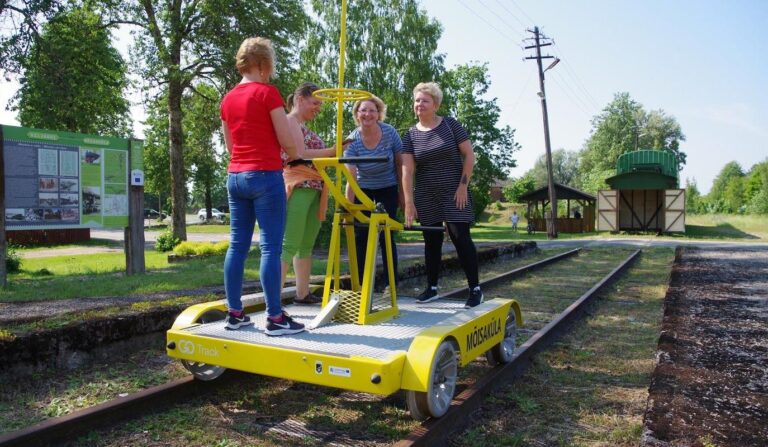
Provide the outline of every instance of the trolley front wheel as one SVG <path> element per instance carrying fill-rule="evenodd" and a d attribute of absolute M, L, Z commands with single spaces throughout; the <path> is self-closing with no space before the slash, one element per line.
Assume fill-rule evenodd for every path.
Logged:
<path fill-rule="evenodd" d="M 487 351 L 485 355 L 487 360 L 490 365 L 506 364 L 512 360 L 516 346 L 516 315 L 514 309 L 510 308 L 505 325 L 505 331 L 503 340 L 498 344 Z"/>
<path fill-rule="evenodd" d="M 191 361 L 182 359 L 181 362 L 185 368 L 191 372 L 196 379 L 204 381 L 211 381 L 217 378 L 226 371 L 226 368 L 220 366 L 212 365 L 200 362 Z M 212 309 L 202 314 L 196 322 L 204 324 L 224 320 L 226 317 L 226 313 L 217 309 Z"/>
<path fill-rule="evenodd" d="M 430 370 L 430 377 L 427 392 L 421 392 L 408 390 L 406 394 L 407 406 L 412 417 L 417 420 L 424 420 L 430 417 L 438 418 L 444 415 L 448 410 L 454 395 L 458 370 L 457 350 L 451 341 L 445 340 L 439 345 L 432 362 Z"/>

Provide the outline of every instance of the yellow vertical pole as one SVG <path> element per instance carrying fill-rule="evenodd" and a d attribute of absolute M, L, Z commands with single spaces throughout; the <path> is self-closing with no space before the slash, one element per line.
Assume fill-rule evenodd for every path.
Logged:
<path fill-rule="evenodd" d="M 340 90 L 344 88 L 345 55 L 346 51 L 346 12 L 347 4 L 346 0 L 342 0 L 340 22 L 340 42 L 338 84 Z M 336 157 L 340 158 L 342 154 L 342 150 L 343 112 L 343 95 L 337 95 L 337 112 L 336 135 Z M 341 186 L 341 177 L 337 176 L 338 185 Z"/>

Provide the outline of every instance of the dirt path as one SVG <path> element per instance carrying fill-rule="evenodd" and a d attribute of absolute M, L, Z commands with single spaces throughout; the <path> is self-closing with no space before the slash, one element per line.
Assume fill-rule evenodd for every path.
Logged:
<path fill-rule="evenodd" d="M 653 375 L 645 421 L 644 447 L 716 445 L 720 447 L 768 446 L 768 249 L 721 250 L 709 248 L 682 248 L 678 252 L 665 302 L 665 312 L 657 355 L 658 363 Z"/>

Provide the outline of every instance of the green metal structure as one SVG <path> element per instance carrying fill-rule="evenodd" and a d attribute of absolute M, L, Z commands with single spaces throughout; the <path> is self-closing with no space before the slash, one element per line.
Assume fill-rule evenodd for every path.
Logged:
<path fill-rule="evenodd" d="M 616 175 L 606 179 L 606 183 L 610 184 L 611 189 L 622 190 L 636 190 L 677 189 L 679 185 L 679 163 L 675 154 L 665 150 L 639 150 L 623 154 L 618 158 Z"/>

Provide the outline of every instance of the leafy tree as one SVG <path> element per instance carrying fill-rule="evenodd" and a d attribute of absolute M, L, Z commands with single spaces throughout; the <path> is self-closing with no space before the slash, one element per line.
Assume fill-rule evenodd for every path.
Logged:
<path fill-rule="evenodd" d="M 724 211 L 731 213 L 744 213 L 744 186 L 743 177 L 741 178 L 733 178 L 727 185 L 724 192 L 722 200 L 724 207 Z"/>
<path fill-rule="evenodd" d="M 735 161 L 731 161 L 724 166 L 714 181 L 707 199 L 711 207 L 710 212 L 724 212 L 729 213 L 736 212 L 743 203 L 743 186 L 741 185 L 744 174 L 743 170 L 739 163 Z M 742 194 L 742 197 L 737 198 L 737 194 Z"/>
<path fill-rule="evenodd" d="M 0 36 L 0 69 L 7 80 L 13 75 L 18 75 L 24 72 L 24 63 L 27 59 L 33 46 L 38 43 L 41 33 L 41 25 L 64 10 L 64 5 L 68 2 L 57 0 L 1 0 L 0 5 L 0 25 L 5 31 Z"/>
<path fill-rule="evenodd" d="M 220 122 L 218 114 L 209 112 L 217 109 L 218 103 L 211 100 L 209 96 L 203 96 L 190 92 L 184 96 L 182 104 L 185 122 L 183 139 L 186 154 L 184 171 L 191 184 L 193 202 L 207 208 L 227 202 L 227 195 L 225 182 L 227 158 L 222 154 L 223 148 L 216 144 L 220 129 Z M 171 182 L 168 174 L 170 162 L 168 144 L 168 125 L 167 102 L 163 95 L 150 102 L 148 109 L 145 134 L 145 192 L 168 198 L 171 190 Z M 215 93 L 211 85 L 200 85 L 196 89 L 206 94 Z"/>
<path fill-rule="evenodd" d="M 125 62 L 110 42 L 111 37 L 108 29 L 93 10 L 82 7 L 68 10 L 57 15 L 42 27 L 42 32 L 33 44 L 29 53 L 21 62 L 26 74 L 20 79 L 21 87 L 16 96 L 19 122 L 25 126 L 86 133 L 128 137 L 131 133 L 130 129 L 129 104 L 122 94 L 128 85 Z"/>
<path fill-rule="evenodd" d="M 503 188 L 503 194 L 511 203 L 520 203 L 520 197 L 535 190 L 536 188 L 536 182 L 534 177 L 530 171 L 517 179 L 513 179 L 508 185 Z"/>
<path fill-rule="evenodd" d="M 173 236 L 186 241 L 185 213 L 186 209 L 187 181 L 184 156 L 182 99 L 185 93 L 204 80 L 211 82 L 221 94 L 240 80 L 234 65 L 233 57 L 244 37 L 257 35 L 270 37 L 276 49 L 278 67 L 291 66 L 295 61 L 291 47 L 301 40 L 308 20 L 300 0 L 272 0 L 253 2 L 230 0 L 210 0 L 203 2 L 195 0 L 180 0 L 171 2 L 156 0 L 102 0 L 110 5 L 116 20 L 138 26 L 134 56 L 141 78 L 147 82 L 146 89 L 166 95 L 167 105 L 170 173 L 171 183 Z M 211 114 L 218 114 L 214 108 Z"/>
<path fill-rule="evenodd" d="M 185 134 L 184 143 L 189 156 L 190 174 L 193 187 L 193 201 L 197 197 L 206 209 L 208 214 L 208 220 L 212 217 L 210 213 L 215 201 L 217 206 L 227 202 L 226 179 L 226 163 L 228 159 L 224 154 L 223 146 L 214 144 L 214 136 L 220 133 L 221 123 L 217 114 L 211 114 L 210 110 L 217 108 L 219 102 L 210 100 L 216 96 L 216 91 L 212 86 L 204 84 L 198 86 L 193 94 L 185 96 L 184 101 Z"/>
<path fill-rule="evenodd" d="M 505 179 L 507 171 L 517 165 L 513 155 L 521 147 L 514 139 L 514 130 L 507 126 L 502 128 L 498 127 L 500 111 L 495 99 L 485 99 L 490 83 L 486 65 L 460 65 L 446 72 L 442 79 L 444 98 L 441 107 L 442 113 L 453 116 L 466 128 L 473 146 L 476 158 L 470 190 L 472 194 L 475 217 L 479 216 L 491 202 L 489 191 L 496 179 Z"/>
<path fill-rule="evenodd" d="M 420 9 L 416 0 L 357 0 L 347 4 L 346 34 L 347 38 L 345 65 L 345 87 L 366 90 L 380 97 L 388 105 L 387 122 L 402 132 L 415 122 L 412 107 L 412 89 L 418 82 L 438 80 L 443 71 L 443 55 L 437 52 L 437 44 L 441 34 L 441 25 Z M 340 22 L 340 2 L 320 0 L 311 0 L 311 6 L 318 20 L 313 24 L 301 53 L 301 68 L 297 74 L 296 84 L 302 81 L 312 81 L 323 87 L 337 87 L 338 77 Z M 333 134 L 336 126 L 336 108 L 326 107 L 311 125 L 329 143 L 334 140 Z M 344 122 L 348 127 L 343 131 L 350 132 L 354 125 L 348 104 Z"/>
<path fill-rule="evenodd" d="M 147 115 L 145 123 L 144 160 L 145 183 L 144 188 L 145 193 L 158 196 L 159 211 L 165 212 L 165 204 L 171 192 L 171 179 L 169 175 L 170 160 L 168 132 L 167 104 L 163 95 L 147 102 Z"/>
<path fill-rule="evenodd" d="M 754 165 L 747 174 L 744 187 L 744 199 L 748 213 L 761 214 L 768 214 L 768 159 Z"/>
<path fill-rule="evenodd" d="M 673 117 L 669 117 L 661 110 L 646 112 L 639 103 L 630 98 L 629 93 L 618 93 L 603 111 L 592 120 L 592 131 L 581 152 L 579 167 L 581 179 L 581 188 L 588 191 L 595 191 L 606 187 L 605 178 L 615 174 L 615 166 L 619 156 L 637 149 L 671 150 L 675 154 L 681 164 L 685 163 L 685 154 L 679 150 L 679 142 L 685 140 L 682 130 Z"/>
<path fill-rule="evenodd" d="M 697 184 L 695 178 L 691 179 L 686 179 L 686 190 L 685 195 L 686 209 L 689 214 L 697 214 L 703 211 L 702 197 L 698 189 Z"/>
<path fill-rule="evenodd" d="M 552 163 L 553 177 L 555 182 L 561 184 L 574 187 L 577 187 L 576 181 L 578 177 L 579 155 L 578 153 L 566 150 L 561 148 L 552 152 Z M 547 185 L 547 179 L 546 154 L 542 154 L 536 161 L 532 169 L 529 171 L 535 182 L 536 187 L 543 187 Z"/>

